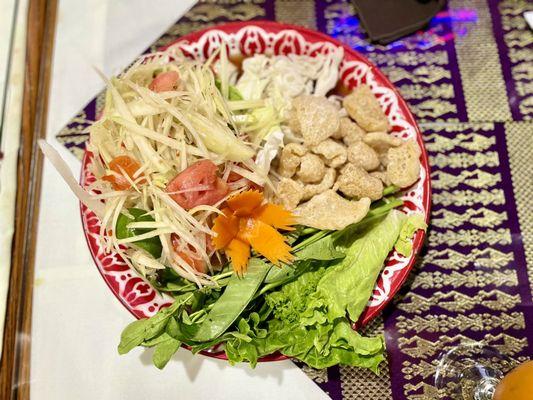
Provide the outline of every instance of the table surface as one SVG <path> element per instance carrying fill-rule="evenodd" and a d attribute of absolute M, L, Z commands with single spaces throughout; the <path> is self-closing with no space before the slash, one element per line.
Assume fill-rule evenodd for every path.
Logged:
<path fill-rule="evenodd" d="M 31 399 L 138 399 L 165 398 L 225 399 L 266 398 L 319 399 L 328 397 L 291 361 L 262 364 L 252 371 L 247 365 L 230 368 L 224 362 L 201 356 L 194 357 L 186 350 L 180 350 L 175 358 L 162 372 L 151 366 L 151 351 L 136 351 L 126 356 L 119 356 L 116 349 L 122 330 L 133 318 L 112 295 L 93 264 L 82 232 L 78 203 L 55 171 L 45 162 L 43 177 L 37 248 L 33 319 L 31 371 Z M 142 0 L 124 0 L 111 2 L 93 1 L 61 1 L 59 5 L 48 122 L 47 138 L 62 154 L 75 174 L 79 174 L 80 162 L 54 140 L 54 136 L 84 104 L 90 100 L 104 86 L 92 67 L 96 67 L 108 74 L 117 73 L 159 36 L 194 2 L 190 1 L 159 1 L 156 8 Z"/>
<path fill-rule="evenodd" d="M 391 399 L 434 399 L 436 395 L 430 381 L 439 351 L 464 339 L 485 340 L 521 360 L 533 354 L 533 316 L 531 295 L 533 290 L 533 214 L 531 210 L 533 183 L 528 167 L 533 149 L 532 54 L 533 34 L 522 22 L 521 12 L 531 7 L 526 0 L 450 0 L 448 7 L 432 21 L 428 30 L 382 48 L 367 44 L 349 1 L 276 0 L 227 0 L 209 4 L 201 2 L 163 37 L 163 41 L 214 22 L 266 18 L 304 25 L 327 33 L 357 49 L 374 61 L 397 86 L 422 125 L 433 172 L 433 219 L 426 250 L 404 290 L 379 319 L 366 329 L 369 334 L 384 332 L 390 356 L 380 377 L 352 368 L 337 367 L 322 371 L 302 370 L 289 361 L 261 364 L 253 371 L 245 365 L 232 368 L 221 362 L 181 350 L 163 372 L 151 367 L 149 351 L 138 351 L 121 357 L 116 353 L 117 338 L 132 317 L 111 294 L 94 266 L 81 231 L 78 204 L 48 162 L 44 166 L 37 249 L 33 318 L 31 370 L 31 396 L 36 399 L 139 399 L 160 397 L 209 399 L 279 398 L 284 399 L 356 398 Z M 72 137 L 72 117 L 104 87 L 92 67 L 116 74 L 172 25 L 195 1 L 159 0 L 156 7 L 142 0 L 92 1 L 60 1 L 59 6 L 47 133 L 48 140 L 60 151 L 76 175 L 80 169 L 78 157 L 83 146 L 83 135 Z"/>

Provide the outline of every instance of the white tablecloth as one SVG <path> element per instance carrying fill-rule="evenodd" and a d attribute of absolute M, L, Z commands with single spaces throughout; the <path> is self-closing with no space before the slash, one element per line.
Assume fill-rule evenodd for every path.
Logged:
<path fill-rule="evenodd" d="M 118 356 L 116 349 L 121 331 L 133 318 L 113 296 L 94 266 L 82 234 L 78 203 L 48 162 L 44 166 L 37 248 L 33 317 L 31 373 L 31 397 L 38 400 L 153 399 L 321 399 L 327 397 L 308 377 L 289 361 L 260 364 L 254 371 L 246 365 L 231 367 L 224 362 L 201 356 L 194 356 L 182 349 L 162 372 L 151 365 L 151 352 L 138 349 L 125 356 Z M 59 7 L 47 135 L 49 142 L 58 148 L 77 176 L 80 163 L 52 138 L 59 130 L 103 85 L 91 66 L 96 66 L 108 74 L 117 72 L 145 48 L 188 8 L 194 1 L 141 0 L 99 1 L 95 0 L 61 0 Z"/>

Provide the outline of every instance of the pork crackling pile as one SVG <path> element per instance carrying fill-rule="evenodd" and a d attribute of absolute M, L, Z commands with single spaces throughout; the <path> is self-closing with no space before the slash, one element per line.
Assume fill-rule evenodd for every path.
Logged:
<path fill-rule="evenodd" d="M 324 96 L 302 95 L 292 99 L 292 107 L 286 115 L 283 128 L 290 133 L 283 148 L 273 164 L 273 173 L 278 179 L 275 186 L 275 200 L 298 216 L 299 223 L 319 229 L 338 230 L 359 221 L 368 213 L 371 202 L 382 198 L 385 187 L 393 185 L 403 189 L 417 182 L 420 172 L 420 150 L 414 139 L 403 140 L 390 134 L 391 129 L 386 116 L 368 85 L 362 85 L 357 87 L 337 104 Z"/>

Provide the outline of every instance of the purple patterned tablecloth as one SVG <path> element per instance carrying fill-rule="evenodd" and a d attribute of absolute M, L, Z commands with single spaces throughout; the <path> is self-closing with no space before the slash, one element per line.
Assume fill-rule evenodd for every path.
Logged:
<path fill-rule="evenodd" d="M 432 168 L 433 203 L 432 220 L 425 249 L 408 282 L 380 317 L 364 329 L 369 334 L 385 333 L 389 358 L 380 375 L 351 367 L 334 367 L 322 371 L 300 366 L 332 399 L 361 399 L 427 400 L 439 398 L 432 383 L 437 357 L 442 350 L 466 340 L 483 340 L 521 361 L 533 355 L 533 176 L 530 165 L 533 159 L 533 34 L 522 15 L 526 10 L 533 10 L 533 3 L 523 0 L 450 0 L 447 7 L 434 18 L 427 29 L 385 46 L 375 46 L 368 43 L 350 2 L 335 0 L 231 0 L 209 1 L 201 1 L 163 35 L 151 48 L 157 48 L 186 33 L 225 21 L 267 19 L 307 26 L 326 33 L 358 50 L 378 65 L 400 91 L 421 125 Z M 93 121 L 98 104 L 103 99 L 99 96 L 86 106 L 58 135 L 58 139 L 80 158 L 87 139 L 85 128 Z"/>

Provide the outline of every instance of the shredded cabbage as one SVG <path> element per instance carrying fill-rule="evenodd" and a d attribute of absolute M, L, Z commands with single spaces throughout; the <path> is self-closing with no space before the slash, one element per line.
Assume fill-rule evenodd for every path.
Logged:
<path fill-rule="evenodd" d="M 205 262 L 208 272 L 214 272 L 209 259 L 214 252 L 208 244 L 214 234 L 211 228 L 212 218 L 221 213 L 221 207 L 228 197 L 245 189 L 250 182 L 272 189 L 270 165 L 286 138 L 291 138 L 291 132 L 282 124 L 290 107 L 292 98 L 304 94 L 325 95 L 335 86 L 343 49 L 314 57 L 257 55 L 244 60 L 240 71 L 231 61 L 225 45 L 204 63 L 186 58 L 172 47 L 166 51 L 143 55 L 122 75 L 108 79 L 99 71 L 107 86 L 104 108 L 100 118 L 89 128 L 90 140 L 86 148 L 94 154 L 89 169 L 97 180 L 84 188 L 79 185 L 57 152 L 47 143 L 40 141 L 39 145 L 78 198 L 97 215 L 101 223 L 100 240 L 106 250 L 118 252 L 129 266 L 135 268 L 144 279 L 167 267 L 199 286 L 215 284 L 210 274 L 195 270 L 187 261 L 187 257 L 199 258 Z M 209 189 L 204 184 L 169 193 L 165 189 L 175 176 L 196 162 L 207 159 L 218 166 L 223 180 L 227 182 L 232 171 L 243 178 L 228 183 L 230 191 L 218 204 L 197 206 L 185 211 L 170 195 Z M 130 217 L 130 208 L 144 209 L 149 219 L 133 220 L 125 226 L 135 234 L 118 239 L 116 235 L 117 222 L 122 214 Z M 170 70 L 176 72 L 180 78 L 175 85 L 158 92 L 149 88 L 155 77 Z M 119 156 L 127 156 L 140 166 L 132 177 L 121 166 L 118 171 L 111 169 L 110 163 Z M 161 255 L 158 259 L 134 243 L 148 239 L 161 241 Z M 126 190 L 116 190 L 104 176 L 125 179 L 131 187 Z"/>

